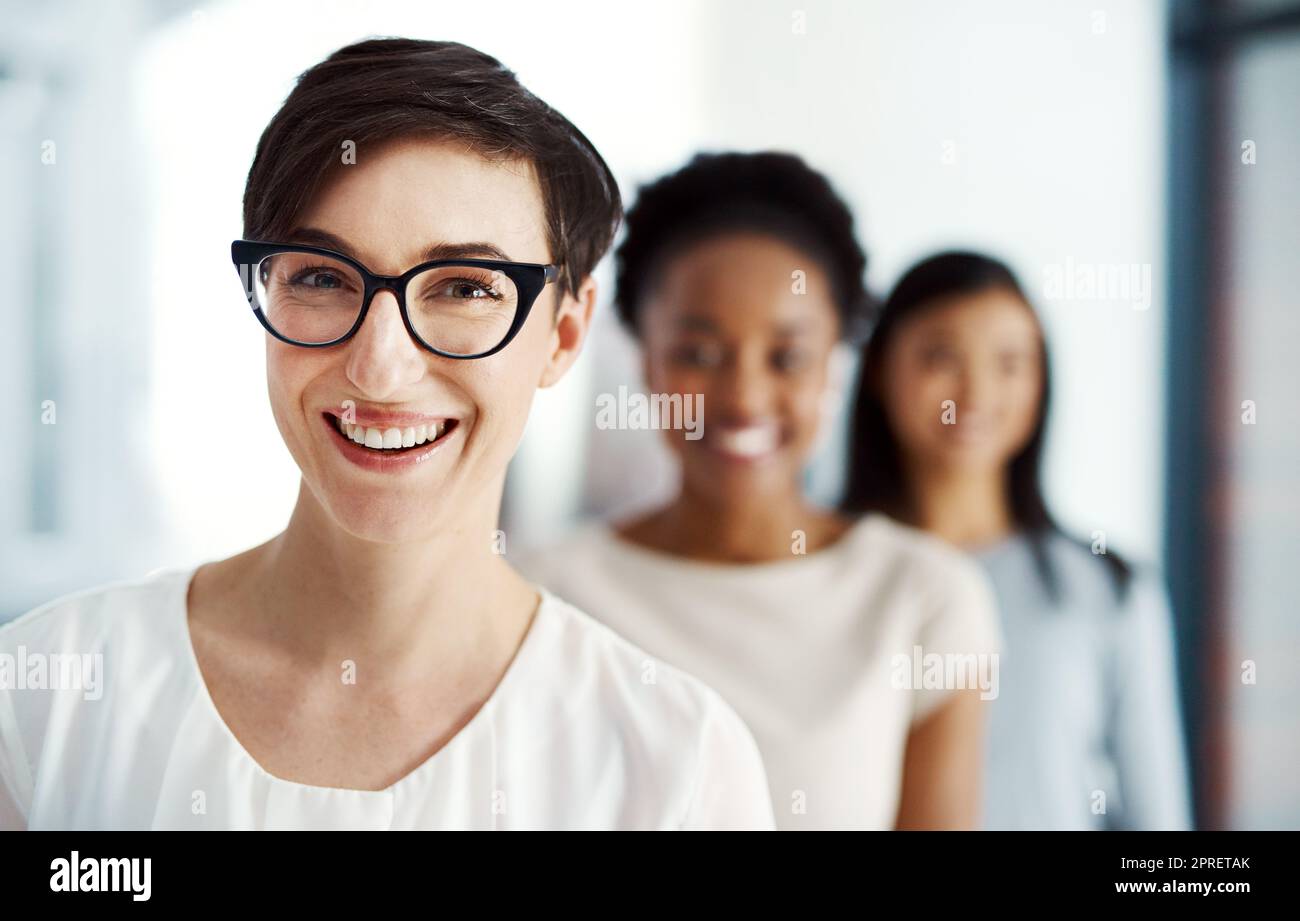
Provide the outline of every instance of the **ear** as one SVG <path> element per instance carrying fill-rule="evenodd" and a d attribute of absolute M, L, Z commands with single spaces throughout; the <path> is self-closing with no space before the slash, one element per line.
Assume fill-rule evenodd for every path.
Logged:
<path fill-rule="evenodd" d="M 557 308 L 553 326 L 550 335 L 547 359 L 537 385 L 542 388 L 550 387 L 561 379 L 578 357 L 589 331 L 597 293 L 596 281 L 589 276 L 580 284 L 576 297 L 565 291 Z"/>

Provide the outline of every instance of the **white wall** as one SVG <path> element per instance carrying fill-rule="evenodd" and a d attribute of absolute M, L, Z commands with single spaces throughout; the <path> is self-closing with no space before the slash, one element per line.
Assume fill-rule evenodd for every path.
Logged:
<path fill-rule="evenodd" d="M 681 105 L 703 78 L 696 8 L 685 2 L 622 9 L 614 19 L 604 3 L 290 3 L 269 5 L 241 0 L 188 11 L 159 33 L 137 67 L 138 117 L 148 127 L 152 250 L 157 257 L 154 291 L 153 410 L 156 483 L 166 499 L 173 535 L 161 550 L 169 560 L 226 555 L 265 539 L 284 526 L 296 494 L 297 472 L 279 438 L 265 395 L 264 334 L 247 309 L 228 255 L 230 240 L 241 235 L 240 210 L 243 185 L 259 135 L 301 72 L 342 46 L 373 34 L 461 40 L 502 59 L 528 87 L 572 118 L 615 165 L 649 174 L 688 152 L 701 127 Z M 585 363 L 558 394 L 545 394 L 531 423 L 552 437 L 532 440 L 520 478 L 537 484 L 527 505 L 516 510 L 543 524 L 564 516 L 580 501 L 581 471 L 572 465 L 573 445 L 581 444 L 587 429 L 565 398 L 581 391 L 590 373 Z M 627 74 L 653 68 L 661 72 L 654 81 L 627 79 Z"/>
<path fill-rule="evenodd" d="M 150 318 L 140 281 L 151 272 L 138 193 L 141 176 L 140 137 L 124 112 L 133 90 L 120 62 L 134 58 L 139 38 L 149 27 L 151 9 L 141 0 L 127 0 L 111 6 L 86 0 L 62 0 L 24 5 L 0 0 L 0 325 L 0 386 L 6 398 L 6 437 L 0 451 L 0 621 L 71 589 L 137 572 L 158 553 L 159 530 L 151 488 L 144 473 L 147 383 L 141 358 L 149 354 Z"/>
<path fill-rule="evenodd" d="M 870 259 L 869 280 L 881 295 L 912 261 L 938 248 L 959 244 L 988 250 L 1010 261 L 1043 314 L 1051 344 L 1056 382 L 1046 473 L 1049 499 L 1067 526 L 1086 535 L 1104 529 L 1109 546 L 1144 559 L 1157 559 L 1161 548 L 1164 285 L 1164 17 L 1161 3 L 1112 4 L 1100 19 L 1091 0 L 959 3 L 923 0 L 838 3 L 729 0 L 707 4 L 695 43 L 703 50 L 703 73 L 678 104 L 701 127 L 693 148 L 789 148 L 829 173 L 855 209 Z M 673 482 L 655 433 L 604 432 L 589 449 L 599 470 L 593 503 L 602 510 L 618 504 L 610 494 L 620 487 L 644 496 L 665 492 Z M 1150 268 L 1154 291 L 1147 309 L 1091 299 L 1053 300 L 1044 296 L 1048 268 L 1069 264 L 1139 264 Z M 830 497 L 838 484 L 839 442 L 832 439 L 815 467 L 815 491 Z M 614 161 L 635 184 L 685 160 L 685 153 L 668 163 Z M 635 373 L 605 361 L 596 379 L 602 391 L 635 379 Z M 603 328 L 595 348 L 625 355 L 623 337 Z M 591 395 L 576 408 L 592 426 Z"/>
<path fill-rule="evenodd" d="M 228 259 L 228 242 L 239 235 L 242 187 L 258 135 L 301 71 L 341 45 L 375 33 L 458 39 L 497 55 L 588 134 L 615 167 L 627 193 L 703 148 L 785 147 L 830 173 L 859 213 L 875 288 L 883 290 L 909 261 L 938 246 L 963 242 L 1006 255 L 1033 289 L 1053 261 L 1162 263 L 1163 15 L 1159 2 L 1112 5 L 1098 35 L 1091 0 L 843 3 L 722 0 L 644 4 L 511 0 L 380 3 L 88 3 L 59 0 L 41 8 L 45 28 L 10 45 L 85 64 L 86 81 L 65 152 L 77 220 L 68 229 L 68 254 L 102 253 L 68 290 L 90 323 L 134 315 L 139 331 L 104 350 L 92 324 L 62 339 L 73 402 L 60 405 L 60 418 L 87 420 L 94 450 L 66 452 L 75 484 L 67 489 L 76 553 L 13 532 L 3 536 L 9 560 L 57 562 L 6 568 L 6 606 L 63 587 L 79 587 L 114 574 L 231 554 L 282 528 L 296 492 L 297 473 L 276 432 L 265 397 L 263 332 L 250 317 Z M 1057 361 L 1058 400 L 1047 474 L 1054 505 L 1077 530 L 1107 529 L 1112 545 L 1149 559 L 1159 545 L 1163 298 L 1143 312 L 1111 304 L 1042 302 Z M 635 355 L 604 301 L 592 349 L 562 386 L 539 396 L 508 492 L 510 528 L 526 541 L 554 534 L 581 509 L 603 512 L 669 490 L 672 478 L 653 433 L 613 432 L 594 440 L 594 394 L 637 379 Z M 815 469 L 818 492 L 833 492 L 836 456 L 829 452 Z M 92 413 L 102 393 L 117 393 L 116 416 Z M 944 163 L 945 141 L 955 142 L 956 161 Z M 129 250 L 129 264 L 101 258 Z M 22 470 L 24 453 L 3 469 Z M 609 263 L 598 274 L 608 291 Z"/>

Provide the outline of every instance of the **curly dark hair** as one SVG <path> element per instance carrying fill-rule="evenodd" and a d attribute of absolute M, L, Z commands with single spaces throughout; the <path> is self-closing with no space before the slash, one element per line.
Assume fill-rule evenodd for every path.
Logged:
<path fill-rule="evenodd" d="M 701 241 L 727 233 L 750 231 L 772 236 L 806 253 L 823 267 L 831 280 L 843 339 L 857 339 L 865 332 L 873 306 L 863 282 L 867 259 L 855 236 L 853 215 L 825 177 L 792 154 L 780 152 L 736 153 L 698 153 L 685 167 L 639 188 L 635 205 L 626 213 L 624 238 L 616 253 L 615 307 L 622 322 L 635 336 L 639 331 L 639 318 L 648 283 L 668 258 Z"/>

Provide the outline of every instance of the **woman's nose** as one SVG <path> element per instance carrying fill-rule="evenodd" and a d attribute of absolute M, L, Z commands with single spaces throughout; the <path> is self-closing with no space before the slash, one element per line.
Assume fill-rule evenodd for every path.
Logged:
<path fill-rule="evenodd" d="M 746 419 L 762 416 L 771 413 L 776 391 L 770 371 L 761 357 L 740 355 L 736 360 L 724 366 L 714 378 L 718 392 L 716 396 L 719 411 L 738 418 Z"/>
<path fill-rule="evenodd" d="M 988 373 L 982 369 L 966 365 L 959 376 L 959 394 L 957 398 L 959 405 L 971 410 L 982 408 L 990 393 L 990 381 Z"/>
<path fill-rule="evenodd" d="M 349 380 L 370 399 L 381 401 L 419 379 L 425 371 L 425 352 L 410 336 L 402 319 L 396 296 L 391 291 L 383 290 L 375 294 L 361 328 L 345 346 L 348 350 L 346 373 Z"/>

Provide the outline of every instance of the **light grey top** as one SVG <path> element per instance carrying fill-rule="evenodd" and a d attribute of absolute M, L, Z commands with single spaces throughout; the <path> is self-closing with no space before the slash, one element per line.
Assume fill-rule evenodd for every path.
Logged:
<path fill-rule="evenodd" d="M 1060 602 L 1053 601 L 1026 536 L 1016 536 L 974 554 L 991 578 L 999 604 L 1004 642 L 1000 664 L 999 693 L 991 712 L 986 763 L 984 816 L 986 828 L 1000 829 L 1187 829 L 1191 823 L 1187 775 L 1175 678 L 1172 622 L 1164 588 L 1156 575 L 1136 569 L 1123 602 L 1117 597 L 1109 566 L 1086 546 L 1056 534 L 1044 543 L 1060 584 Z"/>

